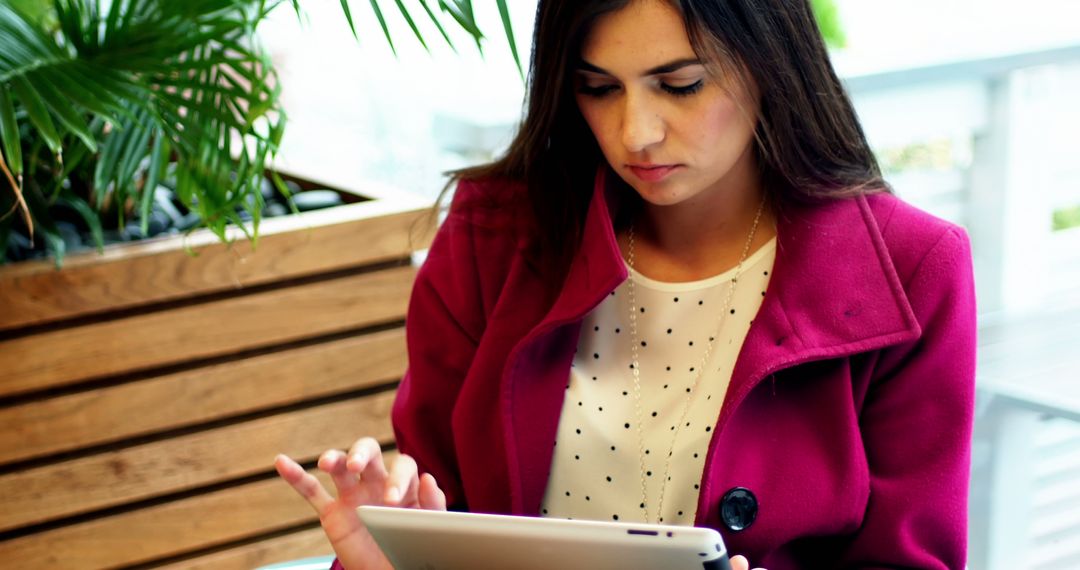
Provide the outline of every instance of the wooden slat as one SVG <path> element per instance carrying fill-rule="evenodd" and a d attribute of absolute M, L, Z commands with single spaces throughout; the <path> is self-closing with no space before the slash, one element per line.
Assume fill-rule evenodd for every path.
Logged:
<path fill-rule="evenodd" d="M 283 481 L 271 479 L 135 511 L 0 542 L 0 561 L 7 568 L 61 568 L 69 570 L 110 568 L 160 559 L 268 533 L 316 520 L 315 512 Z M 320 473 L 323 484 L 330 488 L 331 483 Z"/>
<path fill-rule="evenodd" d="M 257 542 L 196 558 L 188 559 L 178 563 L 154 567 L 160 570 L 250 570 L 257 567 L 310 557 L 332 555 L 333 551 L 321 528 L 315 528 L 294 533 L 272 539 Z"/>
<path fill-rule="evenodd" d="M 0 342 L 0 358 L 4 363 L 4 377 L 0 383 L 0 396 L 75 383 L 81 380 L 233 353 L 237 351 L 291 341 L 404 317 L 415 268 L 404 266 L 395 268 L 125 318 L 75 328 L 59 330 Z"/>
<path fill-rule="evenodd" d="M 230 236 L 237 241 L 230 245 L 219 243 L 218 238 L 205 229 L 186 237 L 178 236 L 110 246 L 102 256 L 95 251 L 66 257 L 62 271 L 57 271 L 51 261 L 31 261 L 0 268 L 0 330 L 214 292 L 388 260 L 407 257 L 411 251 L 427 247 L 433 232 L 425 231 L 430 209 L 426 201 L 404 195 L 293 216 L 268 219 L 261 224 L 257 251 L 252 251 L 251 245 L 236 229 Z M 187 253 L 189 247 L 199 252 L 195 258 Z"/>
<path fill-rule="evenodd" d="M 86 522 L 7 541 L 0 541 L 0 561 L 5 568 L 62 568 L 66 570 L 98 569 L 149 562 L 250 538 L 317 521 L 314 511 L 285 483 L 275 478 Z M 315 472 L 325 487 L 332 490 L 332 484 L 323 473 Z M 394 461 L 396 453 L 392 451 L 385 455 L 388 465 Z M 189 568 L 183 564 L 177 564 L 176 568 Z"/>
<path fill-rule="evenodd" d="M 406 367 L 404 330 L 399 328 L 382 332 L 195 369 L 147 380 L 63 396 L 0 409 L 0 464 L 119 440 L 131 437 L 228 417 L 400 379 Z"/>
<path fill-rule="evenodd" d="M 385 392 L 375 395 L 255 420 L 213 430 L 11 473 L 0 477 L 0 531 L 42 522 L 255 474 L 266 470 L 277 453 L 285 453 L 300 461 L 312 460 L 325 449 L 346 447 L 360 436 L 369 435 L 389 442 L 392 438 L 389 416 L 394 393 Z"/>

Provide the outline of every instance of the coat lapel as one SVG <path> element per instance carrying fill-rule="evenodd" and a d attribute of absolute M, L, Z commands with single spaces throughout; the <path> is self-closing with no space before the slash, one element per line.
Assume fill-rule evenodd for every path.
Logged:
<path fill-rule="evenodd" d="M 606 168 L 598 172 L 583 232 L 582 245 L 572 262 L 564 284 L 547 314 L 511 351 L 502 381 L 503 423 L 506 434 L 508 465 L 511 476 L 511 503 L 514 514 L 534 515 L 538 513 L 549 474 L 555 437 L 571 363 L 577 343 L 581 319 L 629 276 L 611 226 L 611 215 L 605 190 Z M 534 274 L 533 278 L 541 281 L 550 280 L 550 275 Z M 548 287 L 559 287 L 559 283 L 549 283 Z"/>
<path fill-rule="evenodd" d="M 850 355 L 916 339 L 921 332 L 874 217 L 864 197 L 790 209 L 778 221 L 777 254 L 769 289 L 740 352 L 718 423 L 720 429 L 742 400 L 758 382 L 779 370 L 809 361 Z"/>

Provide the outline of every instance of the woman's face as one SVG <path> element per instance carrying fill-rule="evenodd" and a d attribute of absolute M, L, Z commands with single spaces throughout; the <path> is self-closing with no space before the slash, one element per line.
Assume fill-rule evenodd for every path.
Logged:
<path fill-rule="evenodd" d="M 754 153 L 750 151 L 758 108 L 757 102 L 736 80 L 724 81 L 708 73 L 692 47 L 679 12 L 663 0 L 634 0 L 622 9 L 600 17 L 585 38 L 575 82 L 577 104 L 611 167 L 649 203 L 660 206 L 694 203 L 756 183 Z"/>

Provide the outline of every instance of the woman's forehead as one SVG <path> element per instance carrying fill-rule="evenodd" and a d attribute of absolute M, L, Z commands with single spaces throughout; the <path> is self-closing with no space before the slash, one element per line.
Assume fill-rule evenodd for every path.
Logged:
<path fill-rule="evenodd" d="M 582 46 L 581 57 L 584 62 L 615 74 L 642 75 L 647 71 L 674 61 L 693 59 L 697 57 L 686 31 L 686 25 L 679 11 L 663 0 L 636 0 L 617 10 L 603 15 L 596 20 L 586 36 Z"/>

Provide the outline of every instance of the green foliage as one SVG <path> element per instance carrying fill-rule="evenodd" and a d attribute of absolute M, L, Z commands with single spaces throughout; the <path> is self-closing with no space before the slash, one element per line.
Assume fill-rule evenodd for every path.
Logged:
<path fill-rule="evenodd" d="M 1058 209 L 1053 212 L 1052 219 L 1052 227 L 1053 231 L 1062 231 L 1076 228 L 1080 228 L 1080 205 Z"/>
<path fill-rule="evenodd" d="M 840 48 L 846 46 L 846 37 L 843 31 L 838 8 L 834 0 L 811 0 L 812 9 L 826 43 L 829 47 Z"/>
<path fill-rule="evenodd" d="M 29 21 L 40 27 L 47 27 L 56 23 L 52 11 L 52 0 L 5 0 L 9 5 L 22 14 Z"/>
<path fill-rule="evenodd" d="M 257 237 L 263 171 L 278 149 L 286 120 L 279 104 L 275 70 L 255 39 L 255 30 L 271 11 L 288 0 L 5 0 L 0 6 L 0 261 L 5 261 L 12 230 L 43 241 L 59 267 L 66 249 L 58 219 L 71 218 L 85 226 L 100 249 L 105 230 L 122 228 L 132 218 L 139 219 L 145 235 L 156 188 L 167 177 L 183 207 L 198 214 L 199 222 L 225 241 L 227 225 L 238 225 L 253 239 Z M 417 1 L 446 42 L 451 43 L 439 17 L 449 16 L 480 45 L 482 36 L 473 15 L 472 0 L 437 0 L 438 12 L 424 0 Z M 392 1 L 419 41 L 427 46 L 404 2 Z M 379 0 L 368 1 L 391 41 Z M 357 35 L 348 1 L 340 2 L 352 34 Z M 498 0 L 509 40 L 513 39 L 503 0 Z M 290 0 L 299 16 L 300 0 Z"/>
<path fill-rule="evenodd" d="M 965 154 L 956 141 L 950 138 L 936 138 L 916 142 L 902 146 L 881 148 L 876 151 L 879 164 L 883 172 L 889 174 L 912 170 L 933 171 L 944 171 L 967 166 L 961 157 Z"/>
<path fill-rule="evenodd" d="M 177 193 L 188 207 L 200 212 L 204 224 L 224 240 L 226 223 L 241 221 L 235 211 L 278 144 L 283 118 L 278 108 L 274 71 L 252 40 L 256 24 L 266 15 L 266 3 L 235 0 L 115 0 L 105 10 L 100 2 L 87 0 L 55 0 L 51 16 L 35 20 L 7 6 L 0 5 L 0 92 L 4 161 L 17 186 L 4 185 L 2 192 L 25 196 L 25 229 L 37 229 L 59 264 L 65 249 L 54 219 L 59 206 L 74 210 L 86 223 L 100 248 L 102 222 L 90 215 L 96 211 L 123 225 L 142 192 L 152 192 L 156 174 L 150 166 L 161 168 L 162 149 L 170 150 L 177 169 Z M 16 129 L 8 124 L 14 115 Z"/>

